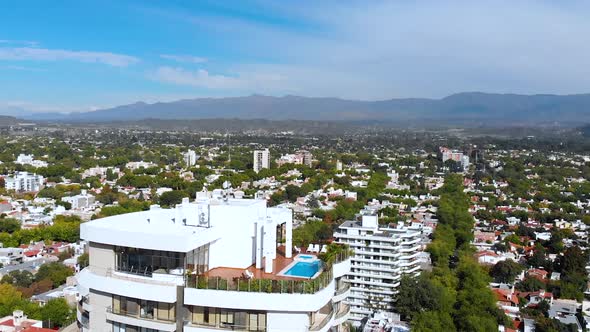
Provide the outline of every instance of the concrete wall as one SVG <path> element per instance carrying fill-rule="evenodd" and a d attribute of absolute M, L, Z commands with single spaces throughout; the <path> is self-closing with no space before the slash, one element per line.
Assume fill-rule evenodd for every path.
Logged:
<path fill-rule="evenodd" d="M 267 331 L 282 331 L 289 332 L 308 331 L 310 323 L 309 313 L 300 313 L 278 312 L 267 312 Z"/>
<path fill-rule="evenodd" d="M 110 269 L 114 270 L 115 264 L 115 259 L 114 246 L 110 245 L 102 244 L 94 242 L 90 242 L 89 247 L 89 264 L 92 269 L 94 266 L 93 272 L 97 274 L 106 275 L 106 271 Z"/>
<path fill-rule="evenodd" d="M 89 326 L 91 331 L 102 332 L 112 331 L 112 325 L 106 321 L 106 308 L 112 306 L 112 296 L 109 294 L 101 292 L 95 290 L 91 290 L 89 296 L 90 305 L 92 306 L 92 311 L 89 312 Z"/>

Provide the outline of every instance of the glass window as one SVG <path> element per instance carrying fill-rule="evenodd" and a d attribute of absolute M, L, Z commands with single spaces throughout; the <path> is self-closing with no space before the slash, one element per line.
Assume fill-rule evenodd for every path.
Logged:
<path fill-rule="evenodd" d="M 211 307 L 205 307 L 193 306 L 190 308 L 192 319 L 191 317 L 191 322 L 196 325 L 201 325 L 210 326 L 222 329 L 232 329 L 254 331 L 266 331 L 266 313 L 258 311 L 245 311 Z"/>

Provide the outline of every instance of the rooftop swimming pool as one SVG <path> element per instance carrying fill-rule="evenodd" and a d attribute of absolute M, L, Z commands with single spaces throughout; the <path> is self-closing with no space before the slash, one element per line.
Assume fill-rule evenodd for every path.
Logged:
<path fill-rule="evenodd" d="M 297 262 L 293 265 L 285 272 L 283 274 L 287 276 L 299 277 L 306 278 L 310 278 L 320 271 L 321 267 L 321 260 L 316 260 L 311 262 L 305 262 L 301 261 Z"/>
<path fill-rule="evenodd" d="M 307 255 L 299 254 L 301 255 L 297 255 L 296 259 L 297 258 L 305 260 L 311 260 L 316 258 L 315 256 L 311 255 Z"/>

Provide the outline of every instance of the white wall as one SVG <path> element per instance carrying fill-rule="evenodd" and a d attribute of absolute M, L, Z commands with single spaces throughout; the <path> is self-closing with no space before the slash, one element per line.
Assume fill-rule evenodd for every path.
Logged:
<path fill-rule="evenodd" d="M 333 280 L 327 287 L 314 294 L 287 294 L 271 293 L 212 290 L 189 288 L 184 288 L 184 303 L 188 305 L 208 306 L 233 309 L 268 310 L 296 312 L 315 312 L 331 301 L 335 291 L 335 283 Z"/>
<path fill-rule="evenodd" d="M 310 323 L 309 314 L 307 313 L 274 312 L 267 312 L 267 331 L 287 331 L 291 332 L 302 331 L 308 331 Z"/>

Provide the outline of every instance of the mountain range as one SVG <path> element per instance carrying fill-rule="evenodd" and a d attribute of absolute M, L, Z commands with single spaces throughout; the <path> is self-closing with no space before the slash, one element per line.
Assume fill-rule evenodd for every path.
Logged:
<path fill-rule="evenodd" d="M 451 95 L 442 99 L 410 98 L 372 101 L 349 100 L 337 98 L 314 98 L 288 95 L 283 97 L 256 95 L 237 97 L 188 99 L 170 102 L 159 102 L 150 104 L 141 102 L 88 112 L 64 114 L 58 113 L 36 113 L 22 114 L 18 118 L 39 121 L 86 122 L 136 121 L 146 119 L 163 119 L 167 120 L 229 118 L 238 119 L 297 120 L 330 121 L 373 124 L 454 125 L 497 126 L 559 124 L 569 126 L 575 126 L 585 123 L 590 123 L 590 94 L 564 95 L 535 95 L 497 94 L 477 92 L 466 92 Z"/>

